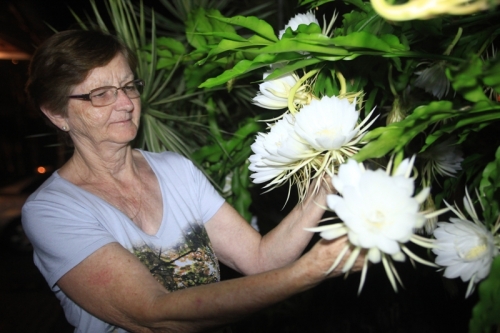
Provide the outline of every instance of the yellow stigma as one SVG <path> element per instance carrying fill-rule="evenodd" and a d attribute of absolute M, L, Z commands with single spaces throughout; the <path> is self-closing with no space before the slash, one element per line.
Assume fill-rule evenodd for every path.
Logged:
<path fill-rule="evenodd" d="M 473 261 L 480 257 L 484 255 L 484 254 L 487 250 L 487 246 L 485 242 L 484 241 L 479 244 L 471 248 L 464 252 L 460 251 L 458 251 L 459 257 L 468 261 Z"/>

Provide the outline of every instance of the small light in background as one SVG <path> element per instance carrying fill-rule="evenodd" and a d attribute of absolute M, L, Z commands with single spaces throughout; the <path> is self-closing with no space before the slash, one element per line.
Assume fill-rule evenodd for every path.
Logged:
<path fill-rule="evenodd" d="M 41 166 L 40 165 L 37 169 L 37 172 L 40 174 L 44 174 L 48 171 L 47 170 L 45 167 Z"/>

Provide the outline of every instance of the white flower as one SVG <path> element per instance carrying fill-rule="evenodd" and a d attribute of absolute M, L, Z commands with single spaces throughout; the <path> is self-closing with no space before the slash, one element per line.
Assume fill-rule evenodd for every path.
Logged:
<path fill-rule="evenodd" d="M 250 164 L 249 169 L 254 172 L 251 176 L 254 183 L 262 183 L 273 179 L 282 177 L 295 166 L 296 162 L 309 155 L 311 150 L 308 146 L 300 141 L 297 137 L 293 129 L 294 119 L 292 115 L 287 113 L 279 120 L 270 126 L 270 131 L 267 133 L 259 133 L 251 148 L 254 154 L 249 157 Z"/>
<path fill-rule="evenodd" d="M 314 23 L 318 25 L 319 27 L 319 23 L 314 14 L 312 11 L 309 11 L 305 13 L 301 13 L 296 15 L 292 18 L 289 21 L 285 26 L 283 30 L 279 31 L 279 39 L 281 39 L 286 31 L 286 29 L 290 27 L 291 29 L 295 31 L 299 26 L 301 24 L 310 25 L 308 24 Z"/>
<path fill-rule="evenodd" d="M 392 175 L 389 166 L 386 172 L 379 170 L 366 170 L 362 163 L 351 160 L 340 166 L 338 175 L 332 177 L 332 183 L 340 195 L 328 195 L 327 200 L 328 207 L 336 213 L 343 222 L 313 228 L 308 230 L 320 232 L 320 236 L 326 239 L 333 239 L 347 234 L 350 243 L 345 248 L 350 247 L 354 248 L 350 257 L 346 262 L 343 268 L 343 272 L 348 272 L 361 251 L 367 252 L 359 290 L 360 292 L 365 279 L 368 261 L 375 263 L 382 262 L 393 287 L 397 292 L 396 279 L 401 283 L 394 266 L 392 260 L 405 261 L 405 254 L 418 262 L 432 266 L 436 266 L 414 255 L 405 244 L 410 241 L 426 248 L 432 248 L 432 241 L 414 234 L 414 229 L 422 226 L 425 221 L 430 215 L 425 215 L 419 212 L 420 205 L 429 194 L 430 188 L 425 188 L 414 197 L 414 181 L 409 177 L 412 170 L 414 158 L 403 160 Z M 344 254 L 337 258 L 330 270 L 334 269 L 340 262 Z"/>
<path fill-rule="evenodd" d="M 309 105 L 305 105 L 294 115 L 288 113 L 271 127 L 270 133 L 264 134 L 260 133 L 252 147 L 254 155 L 250 156 L 250 170 L 254 172 L 251 176 L 256 184 L 273 180 L 268 186 L 278 187 L 288 181 L 297 185 L 299 193 L 299 202 L 305 197 L 311 178 L 335 173 L 337 167 L 360 149 L 360 141 L 367 129 L 375 119 L 367 124 L 373 111 L 360 123 L 357 123 L 359 114 L 355 108 L 356 102 L 351 103 L 346 99 L 340 99 L 336 97 L 324 97 L 320 100 L 313 100 Z M 322 182 L 317 182 L 318 186 Z"/>
<path fill-rule="evenodd" d="M 312 100 L 310 104 L 304 106 L 296 116 L 295 131 L 317 151 L 339 150 L 346 145 L 359 133 L 360 129 L 356 127 L 359 113 L 356 109 L 356 105 L 354 101 L 351 105 L 347 99 L 340 99 L 334 96 L 330 97 L 325 96 L 320 100 Z"/>
<path fill-rule="evenodd" d="M 444 276 L 451 279 L 459 277 L 465 282 L 469 281 L 466 296 L 467 297 L 473 292 L 475 285 L 480 281 L 488 276 L 493 258 L 498 254 L 498 250 L 495 246 L 494 236 L 484 225 L 479 219 L 474 209 L 468 192 L 464 198 L 464 207 L 473 221 L 468 220 L 466 216 L 457 208 L 455 208 L 446 203 L 458 218 L 450 218 L 450 223 L 446 222 L 438 222 L 438 227 L 434 230 L 434 235 L 436 239 L 436 247 L 432 250 L 437 256 L 435 260 L 436 264 L 445 267 Z"/>
<path fill-rule="evenodd" d="M 253 103 L 261 107 L 268 109 L 283 109 L 288 107 L 288 98 L 291 88 L 296 84 L 299 79 L 295 73 L 292 73 L 273 80 L 265 81 L 259 85 L 260 92 L 258 92 L 256 97 L 253 98 Z M 264 72 L 263 78 L 264 80 L 273 72 Z"/>
<path fill-rule="evenodd" d="M 291 73 L 272 80 L 265 81 L 259 85 L 259 91 L 253 99 L 254 104 L 267 109 L 271 109 L 275 110 L 287 108 L 289 105 L 289 99 L 292 89 L 300 79 L 296 73 Z M 293 102 L 294 108 L 299 108 L 303 105 L 310 103 L 313 97 L 308 84 L 303 84 L 294 91 Z M 273 71 L 268 71 L 263 74 L 263 80 L 265 80 Z"/>

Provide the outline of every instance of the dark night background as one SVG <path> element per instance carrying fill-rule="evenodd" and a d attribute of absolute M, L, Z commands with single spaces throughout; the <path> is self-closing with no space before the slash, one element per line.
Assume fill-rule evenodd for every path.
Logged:
<path fill-rule="evenodd" d="M 67 323 L 56 299 L 33 264 L 30 245 L 23 236 L 18 217 L 20 207 L 28 194 L 35 189 L 45 176 L 36 174 L 37 167 L 45 166 L 49 172 L 61 165 L 66 157 L 67 153 L 52 130 L 46 127 L 40 113 L 29 105 L 23 90 L 28 66 L 28 60 L 0 60 L 0 294 L 0 333 L 57 333 L 73 332 Z M 363 292 L 357 297 L 359 274 L 349 276 L 346 280 L 339 278 L 324 283 L 309 292 L 301 294 L 231 326 L 234 333 L 245 332 L 406 332 L 466 332 L 473 305 L 477 300 L 475 295 L 464 301 L 466 285 L 459 281 L 442 279 L 434 270 L 420 265 L 415 268 L 408 262 L 396 265 L 405 285 L 397 294 L 392 290 L 381 265 L 370 267 Z M 7 43 L 25 53 L 31 54 L 37 45 L 52 34 L 46 23 L 58 30 L 70 29 L 75 23 L 68 6 L 80 15 L 91 11 L 90 0 L 0 0 L 0 46 Z M 274 192 L 260 197 L 254 208 L 264 212 L 270 219 L 281 214 L 281 202 L 277 204 L 273 197 L 283 198 L 287 195 Z M 223 278 L 233 278 L 237 275 L 223 268 Z M 147 6 L 156 1 L 144 1 Z"/>

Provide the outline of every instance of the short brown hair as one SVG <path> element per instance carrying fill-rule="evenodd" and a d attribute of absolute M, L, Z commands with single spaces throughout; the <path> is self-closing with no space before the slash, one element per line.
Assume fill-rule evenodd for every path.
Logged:
<path fill-rule="evenodd" d="M 53 35 L 37 48 L 29 67 L 29 75 L 26 90 L 36 107 L 42 107 L 46 108 L 56 115 L 64 115 L 67 111 L 68 101 L 67 97 L 75 86 L 83 82 L 87 77 L 92 69 L 106 65 L 119 53 L 124 55 L 133 72 L 136 68 L 137 62 L 135 54 L 117 37 L 105 32 L 94 30 L 67 30 Z"/>

